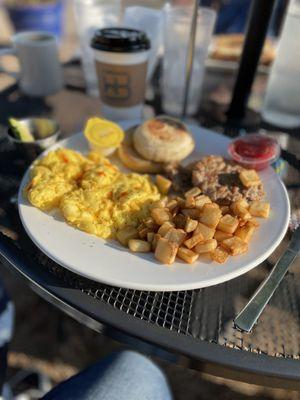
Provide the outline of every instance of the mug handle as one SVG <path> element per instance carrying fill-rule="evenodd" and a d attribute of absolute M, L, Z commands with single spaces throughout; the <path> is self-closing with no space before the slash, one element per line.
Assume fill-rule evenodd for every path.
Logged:
<path fill-rule="evenodd" d="M 5 49 L 0 49 L 0 58 L 1 56 L 10 55 L 15 55 L 16 57 L 16 52 L 14 48 L 3 48 Z M 18 78 L 19 76 L 19 74 L 15 72 L 9 71 L 5 69 L 0 66 L 0 73 L 4 73 L 13 77 L 14 78 Z"/>

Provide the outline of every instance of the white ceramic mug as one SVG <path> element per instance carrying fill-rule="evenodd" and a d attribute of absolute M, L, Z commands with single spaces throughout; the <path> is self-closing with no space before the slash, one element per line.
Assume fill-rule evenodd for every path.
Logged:
<path fill-rule="evenodd" d="M 53 94 L 62 89 L 64 84 L 62 70 L 59 59 L 56 37 L 51 34 L 43 32 L 21 32 L 11 37 L 13 48 L 4 49 L 0 50 L 0 56 L 10 54 L 16 55 L 20 63 L 20 74 L 18 74 L 20 87 L 27 94 L 33 96 L 45 96 Z M 10 72 L 1 70 L 0 71 L 15 76 L 17 75 Z"/>

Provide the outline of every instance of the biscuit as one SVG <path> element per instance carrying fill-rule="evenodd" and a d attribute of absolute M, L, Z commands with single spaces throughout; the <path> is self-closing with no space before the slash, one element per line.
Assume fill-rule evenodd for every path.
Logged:
<path fill-rule="evenodd" d="M 133 135 L 133 141 L 135 149 L 141 156 L 150 161 L 166 163 L 171 162 L 178 162 L 184 159 L 193 151 L 195 144 L 192 136 L 183 123 L 170 117 L 164 116 L 160 116 L 149 120 L 145 122 L 136 129 Z"/>
<path fill-rule="evenodd" d="M 133 146 L 133 133 L 136 128 L 127 130 L 125 136 L 125 140 L 123 141 L 118 149 L 118 155 L 124 166 L 133 171 L 141 173 L 146 173 L 153 174 L 162 172 L 162 164 L 151 161 L 145 159 L 137 153 Z"/>

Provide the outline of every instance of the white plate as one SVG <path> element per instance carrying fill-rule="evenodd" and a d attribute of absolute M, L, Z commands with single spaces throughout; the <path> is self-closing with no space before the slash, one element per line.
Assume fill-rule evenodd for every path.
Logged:
<path fill-rule="evenodd" d="M 255 233 L 248 252 L 242 256 L 232 257 L 225 263 L 221 265 L 207 261 L 199 261 L 191 266 L 179 261 L 170 266 L 162 265 L 156 262 L 152 253 L 140 255 L 131 253 L 114 241 L 106 241 L 78 230 L 63 222 L 62 218 L 54 217 L 31 206 L 23 196 L 23 189 L 29 178 L 29 170 L 25 175 L 20 186 L 18 201 L 20 217 L 27 232 L 36 245 L 48 256 L 59 264 L 76 273 L 97 281 L 116 286 L 142 290 L 168 291 L 185 290 L 210 286 L 232 279 L 252 269 L 266 259 L 275 249 L 283 238 L 288 226 L 290 210 L 287 192 L 282 182 L 272 169 L 268 168 L 260 174 L 266 191 L 267 197 L 271 204 L 271 214 L 269 220 L 260 220 L 261 225 Z M 190 126 L 196 141 L 196 149 L 186 162 L 197 159 L 206 154 L 215 154 L 226 155 L 226 149 L 229 140 L 225 137 L 207 130 L 194 126 Z M 83 152 L 87 152 L 87 144 L 82 134 L 77 134 L 58 143 L 52 148 L 67 147 Z M 133 124 L 123 123 L 125 129 Z"/>

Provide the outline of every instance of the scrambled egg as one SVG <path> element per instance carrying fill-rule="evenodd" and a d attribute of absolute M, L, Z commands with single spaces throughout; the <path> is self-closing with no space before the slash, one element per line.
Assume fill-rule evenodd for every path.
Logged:
<path fill-rule="evenodd" d="M 60 149 L 49 153 L 35 164 L 31 174 L 31 180 L 26 190 L 28 198 L 32 205 L 44 211 L 59 208 L 66 221 L 79 229 L 104 238 L 113 238 L 117 230 L 127 226 L 136 226 L 149 215 L 149 207 L 152 202 L 161 198 L 158 190 L 147 175 L 141 175 L 133 173 L 125 174 L 121 172 L 107 160 L 94 153 L 90 153 L 87 158 L 74 151 L 66 149 Z"/>

